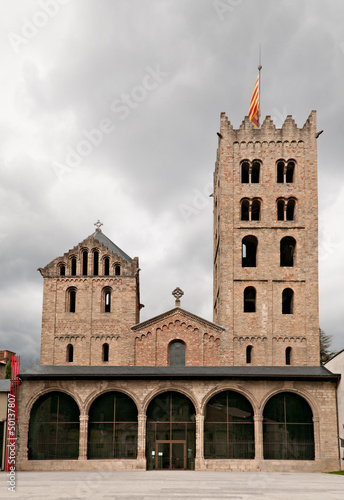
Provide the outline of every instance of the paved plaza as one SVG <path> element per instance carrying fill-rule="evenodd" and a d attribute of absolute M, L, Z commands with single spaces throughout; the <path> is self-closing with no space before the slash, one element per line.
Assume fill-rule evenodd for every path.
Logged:
<path fill-rule="evenodd" d="M 126 500 L 191 499 L 208 500 L 212 499 L 221 500 L 261 500 L 344 500 L 344 476 L 314 473 L 214 472 L 173 471 L 167 472 L 162 471 L 132 472 L 74 472 L 18 472 L 16 476 L 16 492 L 7 491 L 7 477 L 5 472 L 0 472 L 0 500 L 10 499 L 21 500 Z"/>

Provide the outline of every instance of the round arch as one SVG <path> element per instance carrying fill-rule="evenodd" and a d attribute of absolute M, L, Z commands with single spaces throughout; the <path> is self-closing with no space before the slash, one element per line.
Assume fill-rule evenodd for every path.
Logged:
<path fill-rule="evenodd" d="M 288 392 L 297 394 L 307 401 L 311 409 L 313 414 L 313 418 L 319 418 L 319 409 L 318 405 L 316 401 L 307 391 L 294 388 L 277 388 L 279 389 L 274 388 L 265 394 L 259 403 L 257 408 L 259 409 L 261 415 L 262 415 L 267 402 L 274 396 L 280 393 L 284 393 Z"/>
<path fill-rule="evenodd" d="M 222 390 L 214 394 L 207 402 L 204 407 L 204 459 L 254 459 L 255 455 L 254 409 L 247 397 L 237 390 Z"/>
<path fill-rule="evenodd" d="M 132 399 L 135 404 L 139 415 L 142 408 L 142 406 L 139 400 L 137 400 L 136 396 L 129 391 L 126 391 L 128 390 L 122 388 L 118 389 L 116 387 L 112 388 L 107 388 L 105 389 L 100 391 L 96 389 L 86 398 L 84 405 L 84 409 L 85 415 L 88 415 L 89 413 L 90 408 L 94 401 L 100 396 L 109 392 L 115 392 L 122 393 Z"/>
<path fill-rule="evenodd" d="M 237 386 L 230 384 L 226 384 L 222 386 L 214 388 L 205 395 L 201 402 L 200 414 L 204 416 L 204 411 L 206 406 L 212 397 L 224 391 L 229 391 L 236 392 L 245 397 L 250 403 L 253 409 L 255 416 L 258 410 L 259 405 L 257 400 L 251 392 L 246 389 L 242 387 L 238 388 Z"/>
<path fill-rule="evenodd" d="M 196 445 L 196 408 L 192 400 L 186 395 L 172 387 L 167 390 L 159 391 L 150 401 L 146 409 L 147 418 L 146 429 L 146 447 L 147 469 L 150 470 L 168 470 L 166 469 L 193 470 L 195 467 Z"/>
<path fill-rule="evenodd" d="M 156 390 L 153 390 L 150 394 L 145 397 L 142 403 L 142 410 L 145 415 L 147 414 L 147 409 L 149 405 L 153 400 L 157 396 L 165 392 L 178 392 L 190 399 L 193 404 L 196 411 L 196 416 L 200 411 L 199 405 L 197 399 L 194 394 L 186 390 L 182 387 L 168 385 L 165 386 L 160 388 Z"/>
<path fill-rule="evenodd" d="M 121 391 L 112 390 L 106 391 L 94 398 L 89 407 L 88 422 L 87 459 L 136 459 L 137 455 L 138 431 L 138 409 L 136 403 L 132 398 Z"/>
<path fill-rule="evenodd" d="M 266 400 L 262 413 L 263 417 L 263 439 L 264 459 L 271 460 L 315 460 L 314 414 L 311 406 L 305 398 L 295 391 L 282 391 L 277 392 Z"/>
<path fill-rule="evenodd" d="M 58 386 L 54 387 L 50 387 L 42 390 L 38 393 L 33 395 L 28 401 L 26 405 L 25 412 L 25 416 L 28 420 L 30 417 L 31 411 L 33 406 L 35 403 L 40 397 L 45 395 L 51 392 L 60 392 L 65 394 L 69 396 L 74 399 L 75 402 L 78 406 L 80 414 L 82 414 L 83 405 L 78 395 L 67 389 Z"/>
<path fill-rule="evenodd" d="M 76 460 L 79 456 L 80 408 L 74 397 L 61 390 L 54 391 L 50 389 L 39 396 L 31 406 L 28 435 L 28 460 Z"/>

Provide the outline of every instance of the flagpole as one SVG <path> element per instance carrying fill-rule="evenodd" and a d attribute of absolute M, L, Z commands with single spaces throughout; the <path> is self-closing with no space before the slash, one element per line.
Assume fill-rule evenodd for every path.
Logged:
<path fill-rule="evenodd" d="M 261 115 L 261 95 L 260 97 L 261 91 L 261 71 L 262 67 L 261 62 L 261 45 L 260 43 L 259 50 L 259 63 L 258 67 L 259 75 L 259 102 L 259 118 Z M 260 124 L 260 119 L 259 122 Z"/>

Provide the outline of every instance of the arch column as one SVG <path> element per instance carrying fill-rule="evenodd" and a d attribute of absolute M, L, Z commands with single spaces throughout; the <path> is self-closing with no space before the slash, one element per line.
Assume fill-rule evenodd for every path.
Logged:
<path fill-rule="evenodd" d="M 196 447 L 195 466 L 195 470 L 203 470 L 204 468 L 204 415 L 200 414 L 196 414 Z"/>
<path fill-rule="evenodd" d="M 29 418 L 24 418 L 26 419 L 22 419 L 19 427 L 19 418 L 18 420 L 18 424 L 17 431 L 19 435 L 19 448 L 17 448 L 17 452 L 18 454 L 17 458 L 19 463 L 23 462 L 28 460 L 28 444 L 29 422 Z M 5 448 L 5 455 L 6 457 L 6 452 L 7 450 Z M 7 437 L 7 432 L 6 434 L 6 439 Z M 17 447 L 18 445 L 18 440 L 17 442 Z"/>
<path fill-rule="evenodd" d="M 80 419 L 79 443 L 79 455 L 78 459 L 81 460 L 87 460 L 87 448 L 88 428 L 88 424 L 89 416 L 87 415 L 80 415 L 79 419 Z"/>
<path fill-rule="evenodd" d="M 139 414 L 138 417 L 138 432 L 137 455 L 137 460 L 141 462 L 142 462 L 142 467 L 146 469 L 146 424 L 147 418 L 145 414 Z"/>
<path fill-rule="evenodd" d="M 313 415 L 313 421 L 314 441 L 314 449 L 315 457 L 314 455 L 315 460 L 319 460 L 320 458 L 320 426 L 319 417 L 314 417 Z"/>
<path fill-rule="evenodd" d="M 264 458 L 263 447 L 263 416 L 261 415 L 254 415 L 254 429 L 255 451 L 255 460 L 263 460 Z"/>

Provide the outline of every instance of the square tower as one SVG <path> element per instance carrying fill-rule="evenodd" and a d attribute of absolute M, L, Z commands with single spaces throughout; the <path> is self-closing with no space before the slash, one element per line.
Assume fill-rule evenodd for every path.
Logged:
<path fill-rule="evenodd" d="M 139 321 L 140 302 L 139 291 L 139 262 L 137 257 L 131 258 L 108 238 L 98 227 L 94 233 L 63 255 L 39 270 L 44 279 L 41 346 L 41 365 L 134 365 L 134 339 L 130 332 L 130 327 Z"/>
<path fill-rule="evenodd" d="M 277 129 L 268 115 L 260 129 L 254 129 L 247 116 L 239 129 L 235 130 L 224 113 L 222 115 L 214 177 L 214 269 L 213 308 L 214 322 L 226 328 L 226 347 L 228 364 L 239 365 L 319 365 L 318 270 L 318 208 L 317 175 L 316 113 L 312 111 L 303 128 L 298 128 L 291 116 L 287 117 L 282 127 Z"/>

